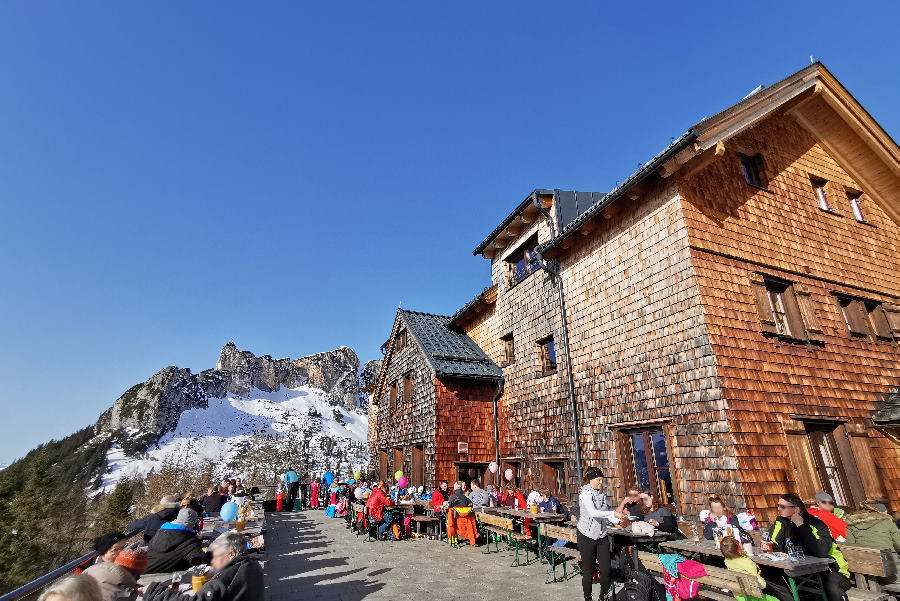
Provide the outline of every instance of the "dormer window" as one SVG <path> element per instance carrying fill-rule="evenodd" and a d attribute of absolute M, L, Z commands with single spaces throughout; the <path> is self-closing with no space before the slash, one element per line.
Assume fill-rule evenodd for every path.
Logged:
<path fill-rule="evenodd" d="M 536 234 L 526 242 L 506 259 L 509 267 L 509 283 L 510 287 L 514 286 L 536 271 L 540 268 L 538 257 L 535 252 L 538 242 Z"/>

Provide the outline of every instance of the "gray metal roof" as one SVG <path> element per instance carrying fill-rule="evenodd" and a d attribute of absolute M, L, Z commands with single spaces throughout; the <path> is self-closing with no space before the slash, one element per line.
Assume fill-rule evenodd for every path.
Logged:
<path fill-rule="evenodd" d="M 502 370 L 465 334 L 448 330 L 449 317 L 400 309 L 399 312 L 411 334 L 416 340 L 438 377 L 442 376 L 497 380 L 502 378 Z"/>
<path fill-rule="evenodd" d="M 900 424 L 900 386 L 887 394 L 876 404 L 876 408 L 872 417 L 874 422 L 881 425 L 896 425 Z"/>
<path fill-rule="evenodd" d="M 557 213 L 557 220 L 558 228 L 561 230 L 577 219 L 582 214 L 605 197 L 607 193 L 557 190 L 556 193 L 555 206 Z"/>

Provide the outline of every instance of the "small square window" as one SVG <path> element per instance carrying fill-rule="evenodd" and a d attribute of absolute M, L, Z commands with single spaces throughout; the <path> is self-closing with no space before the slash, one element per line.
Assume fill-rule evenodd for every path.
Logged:
<path fill-rule="evenodd" d="M 765 184 L 763 176 L 763 163 L 761 155 L 747 156 L 741 155 L 740 159 L 743 176 L 747 184 L 759 188 L 765 188 Z"/>
<path fill-rule="evenodd" d="M 811 184 L 814 190 L 819 208 L 825 211 L 831 211 L 831 208 L 829 204 L 827 193 L 827 180 L 811 178 Z"/>
<path fill-rule="evenodd" d="M 848 200 L 853 214 L 857 221 L 865 223 L 866 220 L 862 211 L 861 202 L 861 194 L 857 192 L 852 192 L 848 191 Z"/>

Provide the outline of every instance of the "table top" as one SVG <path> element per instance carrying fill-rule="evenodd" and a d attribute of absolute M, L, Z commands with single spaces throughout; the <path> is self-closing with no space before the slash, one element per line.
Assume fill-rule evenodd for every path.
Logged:
<path fill-rule="evenodd" d="M 529 518 L 535 521 L 565 521 L 565 515 L 561 514 L 542 512 L 536 514 L 532 513 L 528 510 L 518 510 L 511 508 L 502 507 L 500 508 L 496 508 L 496 513 L 504 514 L 521 518 Z"/>
<path fill-rule="evenodd" d="M 791 560 L 785 556 L 785 559 L 776 559 L 768 557 L 764 557 L 757 553 L 750 557 L 755 563 L 782 569 L 790 576 L 804 575 L 828 570 L 833 561 L 831 558 L 806 557 L 805 559 L 798 561 Z M 678 550 L 709 555 L 722 556 L 721 552 L 712 540 L 702 540 L 698 542 L 688 539 L 683 540 L 664 542 L 660 546 Z"/>
<path fill-rule="evenodd" d="M 670 540 L 672 537 L 678 534 L 659 531 L 656 531 L 653 536 L 649 536 L 642 534 L 635 534 L 630 529 L 615 527 L 608 527 L 607 531 L 610 535 L 627 537 L 639 542 L 660 542 Z"/>

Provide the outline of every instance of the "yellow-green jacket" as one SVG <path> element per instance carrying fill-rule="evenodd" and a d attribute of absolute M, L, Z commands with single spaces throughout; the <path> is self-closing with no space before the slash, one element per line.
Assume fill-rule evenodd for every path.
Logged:
<path fill-rule="evenodd" d="M 846 577 L 850 577 L 848 565 L 833 539 L 827 526 L 818 518 L 805 511 L 801 514 L 805 523 L 798 528 L 790 519 L 779 517 L 770 529 L 770 539 L 775 551 L 786 552 L 786 543 L 789 539 L 796 545 L 800 546 L 807 556 L 825 558 L 830 557 L 835 560 L 837 571 Z"/>

